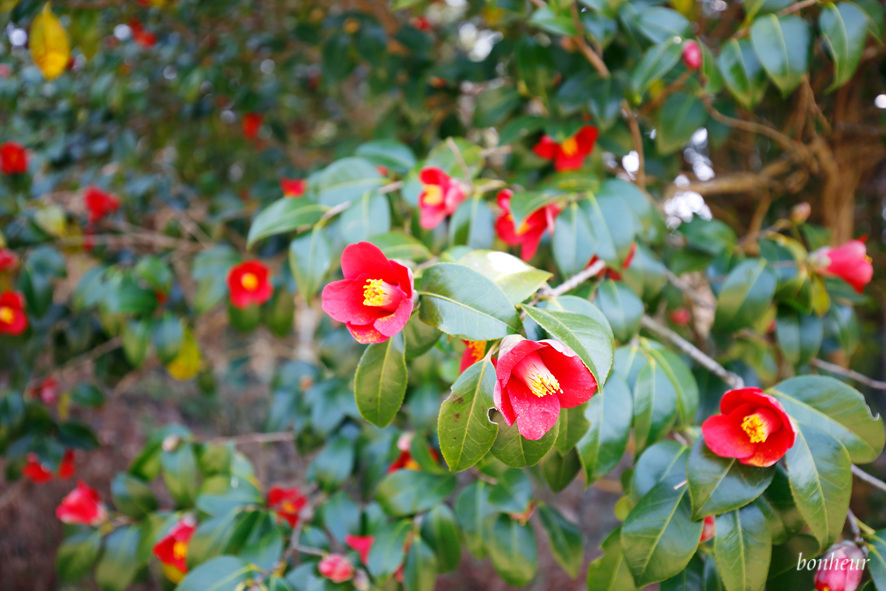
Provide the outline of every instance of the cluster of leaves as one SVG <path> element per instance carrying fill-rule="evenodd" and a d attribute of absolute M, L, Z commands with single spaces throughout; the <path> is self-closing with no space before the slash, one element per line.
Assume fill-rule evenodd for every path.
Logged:
<path fill-rule="evenodd" d="M 151 550 L 185 514 L 197 520 L 179 590 L 266 588 L 282 591 L 368 587 L 432 590 L 437 574 L 457 569 L 464 547 L 516 587 L 530 583 L 539 568 L 534 519 L 547 533 L 555 560 L 574 578 L 585 564 L 585 535 L 549 498 L 580 477 L 587 486 L 617 470 L 623 492 L 614 512 L 623 524 L 608 536 L 588 572 L 588 589 L 635 589 L 654 582 L 671 589 L 811 587 L 812 572 L 795 570 L 798 555 L 819 556 L 843 534 L 855 464 L 871 463 L 884 449 L 884 431 L 859 392 L 834 378 L 807 375 L 816 357 L 857 351 L 860 335 L 854 306 L 864 299 L 839 278 L 825 277 L 813 253 L 830 244 L 828 231 L 801 218 L 773 220 L 768 229 L 743 237 L 723 222 L 696 215 L 670 227 L 660 208 L 664 182 L 686 168 L 679 151 L 705 128 L 710 149 L 727 146 L 740 108 L 784 108 L 784 98 L 806 82 L 811 64 L 828 59 L 833 88 L 850 82 L 869 38 L 883 35 L 883 10 L 876 2 L 747 1 L 727 40 L 714 34 L 715 12 L 709 3 L 633 1 L 468 2 L 462 7 L 402 0 L 370 12 L 349 12 L 314 1 L 278 11 L 257 11 L 251 2 L 185 0 L 104 10 L 56 6 L 22 0 L 11 7 L 11 22 L 31 32 L 30 58 L 21 48 L 0 55 L 0 104 L 14 114 L 0 135 L 29 147 L 30 167 L 0 182 L 1 244 L 21 256 L 17 270 L 0 273 L 0 288 L 22 292 L 30 326 L 22 336 L 2 336 L 4 381 L 0 403 L 0 445 L 10 479 L 18 476 L 29 453 L 54 466 L 66 450 L 98 444 L 86 425 L 29 394 L 45 376 L 62 378 L 74 403 L 94 408 L 121 379 L 157 365 L 211 393 L 232 369 L 209 367 L 197 331 L 202 321 L 221 317 L 246 338 L 263 328 L 285 342 L 308 341 L 309 355 L 280 363 L 271 384 L 266 431 L 289 432 L 296 449 L 311 460 L 305 492 L 309 499 L 294 528 L 278 518 L 237 443 L 202 443 L 181 427 L 161 429 L 110 487 L 116 512 L 101 526 L 70 525 L 56 564 L 65 581 L 93 575 L 102 590 L 122 590 L 138 579 L 166 580 Z M 528 441 L 495 410 L 495 353 L 501 338 L 514 334 L 563 342 L 577 354 L 600 386 L 589 402 L 563 411 L 542 439 Z M 318 292 L 338 275 L 344 247 L 368 240 L 415 272 L 416 309 L 401 333 L 364 348 L 341 326 L 320 315 Z M 740 383 L 766 389 L 796 422 L 798 440 L 778 465 L 758 468 L 712 454 L 697 429 L 727 389 Z M 457 182 L 466 197 L 442 225 L 421 227 L 422 169 L 437 168 Z M 229 302 L 228 271 L 251 256 L 271 267 L 274 296 L 262 304 L 239 308 Z M 533 151 L 542 134 L 563 144 L 589 122 L 601 132 L 597 149 L 578 170 L 558 170 Z M 507 216 L 518 229 L 541 211 L 556 219 L 530 262 L 509 254 L 496 222 Z M 323 576 L 317 562 L 331 552 L 361 563 L 347 536 L 373 536 L 373 546 L 354 581 L 339 584 Z M 122 196 L 120 210 L 98 221 L 86 216 L 79 190 L 93 184 Z M 47 71 L 45 53 L 74 47 L 71 70 Z M 460 371 L 463 341 L 482 342 L 486 355 Z M 793 145 L 778 141 L 757 147 L 763 162 L 787 154 Z M 280 197 L 279 179 L 305 177 L 304 194 Z M 109 34 L 124 22 L 131 32 L 156 31 L 152 44 Z M 693 33 L 704 59 L 700 70 L 681 57 Z M 879 550 L 870 571 L 875 584 L 886 587 L 886 567 Z M 491 46 L 485 55 L 467 43 L 465 22 Z M 94 381 L 75 384 L 65 378 L 92 361 Z M 699 545 L 704 518 L 716 517 L 714 541 Z M 514 191 L 504 212 L 495 198 L 505 187 Z M 885 535 L 870 532 L 871 548 L 881 549 Z M 247 35 L 230 30 L 241 17 Z M 641 168 L 619 164 L 633 154 Z M 388 470 L 406 452 L 410 462 Z"/>

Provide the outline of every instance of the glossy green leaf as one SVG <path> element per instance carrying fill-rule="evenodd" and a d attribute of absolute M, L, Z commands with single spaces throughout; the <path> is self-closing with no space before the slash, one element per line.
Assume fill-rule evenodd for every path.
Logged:
<path fill-rule="evenodd" d="M 138 519 L 156 510 L 158 505 L 157 501 L 152 491 L 146 482 L 125 472 L 120 472 L 115 475 L 111 483 L 111 496 L 117 510 L 132 518 Z"/>
<path fill-rule="evenodd" d="M 416 514 L 430 509 L 445 499 L 454 492 L 457 480 L 453 475 L 445 474 L 434 474 L 410 470 L 399 470 L 386 476 L 379 484 L 376 491 L 376 499 L 388 515 L 399 517 Z"/>
<path fill-rule="evenodd" d="M 640 98 L 654 81 L 663 78 L 680 60 L 682 53 L 682 40 L 671 38 L 651 47 L 645 54 L 631 75 L 631 87 L 635 95 Z"/>
<path fill-rule="evenodd" d="M 802 314 L 788 307 L 779 307 L 776 325 L 776 337 L 779 348 L 786 359 L 795 366 L 800 366 L 804 365 L 817 355 L 823 340 L 824 323 L 822 319 L 814 315 Z"/>
<path fill-rule="evenodd" d="M 548 281 L 552 274 L 546 271 L 534 268 L 513 255 L 499 251 L 475 250 L 468 253 L 457 260 L 458 264 L 466 266 L 492 280 L 503 291 L 513 304 L 518 304 L 531 296 Z"/>
<path fill-rule="evenodd" d="M 362 355 L 354 377 L 354 388 L 357 407 L 363 417 L 371 423 L 379 427 L 384 427 L 391 423 L 397 414 L 404 400 L 408 380 L 403 335 L 399 333 L 381 343 L 370 344 Z"/>
<path fill-rule="evenodd" d="M 676 422 L 678 397 L 676 388 L 661 364 L 655 359 L 650 359 L 648 364 L 639 371 L 633 390 L 633 398 L 634 430 L 638 448 L 642 449 L 658 440 L 672 428 Z"/>
<path fill-rule="evenodd" d="M 751 109 L 763 99 L 767 84 L 766 72 L 753 49 L 750 40 L 746 39 L 737 40 L 733 39 L 726 42 L 721 49 L 718 62 L 722 75 L 727 87 L 739 103 L 746 108 Z"/>
<path fill-rule="evenodd" d="M 305 226 L 309 226 L 319 221 L 327 207 L 312 202 L 304 198 L 291 198 L 285 197 L 276 201 L 259 213 L 251 225 L 247 239 L 247 248 L 251 248 L 257 242 L 266 238 L 280 234 L 294 231 Z"/>
<path fill-rule="evenodd" d="M 795 15 L 776 16 L 772 13 L 757 18 L 751 26 L 750 39 L 757 56 L 770 78 L 785 96 L 798 86 L 809 69 L 811 48 L 811 32 L 809 26 L 802 17 Z"/>
<path fill-rule="evenodd" d="M 405 520 L 385 524 L 376 534 L 368 558 L 367 565 L 371 575 L 380 579 L 384 579 L 392 575 L 403 563 L 405 555 L 405 544 L 412 525 Z"/>
<path fill-rule="evenodd" d="M 625 283 L 606 280 L 598 286 L 596 303 L 608 320 L 616 339 L 620 342 L 625 343 L 635 336 L 639 330 L 644 310 L 643 303 L 635 293 Z"/>
<path fill-rule="evenodd" d="M 584 211 L 575 203 L 570 203 L 557 217 L 552 240 L 554 259 L 562 275 L 569 276 L 574 274 L 585 268 L 596 250 L 596 241 L 590 221 Z"/>
<path fill-rule="evenodd" d="M 665 480 L 679 482 L 686 479 L 687 461 L 690 449 L 675 441 L 665 440 L 652 445 L 641 454 L 637 462 L 632 476 L 631 487 L 631 496 L 634 500 L 638 501 L 648 493 L 654 486 Z"/>
<path fill-rule="evenodd" d="M 176 449 L 169 451 L 163 450 L 160 455 L 164 482 L 168 491 L 178 506 L 183 507 L 192 506 L 196 497 L 197 485 L 197 464 L 192 445 L 182 442 Z"/>
<path fill-rule="evenodd" d="M 762 591 L 765 585 L 772 549 L 772 544 L 769 527 L 764 516 L 754 504 L 744 508 L 721 515 L 716 518 L 716 532 L 714 540 L 714 554 L 720 575 L 726 591 Z"/>
<path fill-rule="evenodd" d="M 559 430 L 559 423 L 555 423 L 554 427 L 540 439 L 536 441 L 526 439 L 519 434 L 516 422 L 511 426 L 507 426 L 502 415 L 498 413 L 496 420 L 498 427 L 498 433 L 491 449 L 492 455 L 505 464 L 517 468 L 535 465 L 551 450 L 557 438 Z"/>
<path fill-rule="evenodd" d="M 384 180 L 373 164 L 362 158 L 351 157 L 338 160 L 309 178 L 309 188 L 318 195 L 319 203 L 330 208 L 360 198 L 365 193 L 382 185 Z"/>
<path fill-rule="evenodd" d="M 479 197 L 475 197 L 467 200 L 460 205 L 449 220 L 449 240 L 452 245 L 466 245 L 475 249 L 488 249 L 492 247 L 494 234 L 493 227 L 494 223 L 492 211 L 486 201 Z"/>
<path fill-rule="evenodd" d="M 490 279 L 462 265 L 441 262 L 423 271 L 420 293 L 422 297 L 420 316 L 423 321 L 436 327 L 448 334 L 467 340 L 494 340 L 519 331 L 520 322 L 514 306 L 503 291 Z"/>
<path fill-rule="evenodd" d="M 338 220 L 337 228 L 339 236 L 343 242 L 351 244 L 360 241 L 364 241 L 377 234 L 385 234 L 391 230 L 391 214 L 388 198 L 375 192 L 367 192 L 360 198 L 354 201 L 348 209 L 344 211 Z"/>
<path fill-rule="evenodd" d="M 496 439 L 497 425 L 488 420 L 488 412 L 494 405 L 492 396 L 495 384 L 495 371 L 491 362 L 486 359 L 467 368 L 453 385 L 450 395 L 441 405 L 438 421 L 438 435 L 443 456 L 452 471 L 462 471 L 474 465 L 488 453 Z"/>
<path fill-rule="evenodd" d="M 331 244 L 326 232 L 323 227 L 316 227 L 310 233 L 297 237 L 289 245 L 289 263 L 292 274 L 299 292 L 307 299 L 312 298 L 320 286 L 332 260 Z"/>
<path fill-rule="evenodd" d="M 523 221 L 533 213 L 538 210 L 558 200 L 561 197 L 555 193 L 543 192 L 535 192 L 515 191 L 509 202 L 510 210 L 515 227 L 519 228 Z"/>
<path fill-rule="evenodd" d="M 624 555 L 621 542 L 621 527 L 618 527 L 608 535 L 601 545 L 604 555 L 589 564 L 587 579 L 587 591 L 636 591 L 637 587 L 624 559 Z"/>
<path fill-rule="evenodd" d="M 531 527 L 520 523 L 505 515 L 499 515 L 491 525 L 487 540 L 487 545 L 493 566 L 500 577 L 509 585 L 520 587 L 528 584 L 535 576 L 538 566 L 538 555 L 535 537 Z"/>
<path fill-rule="evenodd" d="M 602 390 L 592 397 L 585 410 L 585 417 L 591 426 L 578 442 L 576 446 L 586 477 L 586 487 L 600 477 L 610 472 L 618 465 L 626 450 L 632 417 L 632 401 L 631 392 L 622 376 L 618 373 L 613 373 Z"/>
<path fill-rule="evenodd" d="M 237 588 L 240 584 L 253 578 L 258 572 L 255 568 L 237 556 L 220 556 L 191 570 L 177 587 L 175 591 L 229 591 Z"/>
<path fill-rule="evenodd" d="M 775 276 L 765 261 L 757 259 L 744 261 L 730 272 L 717 296 L 717 307 L 714 327 L 718 330 L 732 332 L 750 326 L 760 318 L 771 303 L 777 283 Z"/>
<path fill-rule="evenodd" d="M 575 449 L 571 449 L 564 454 L 553 448 L 543 459 L 541 463 L 542 475 L 545 481 L 552 492 L 558 493 L 564 490 L 575 478 L 581 470 L 581 462 Z"/>
<path fill-rule="evenodd" d="M 583 563 L 584 555 L 584 547 L 582 534 L 578 526 L 568 520 L 555 508 L 544 503 L 538 509 L 542 524 L 550 539 L 550 547 L 553 555 L 558 564 L 573 578 L 577 577 Z"/>
<path fill-rule="evenodd" d="M 434 591 L 436 583 L 438 569 L 437 558 L 423 538 L 416 538 L 407 552 L 403 572 L 403 583 L 405 591 Z"/>
<path fill-rule="evenodd" d="M 867 37 L 868 23 L 868 17 L 862 9 L 850 2 L 840 2 L 836 4 L 830 2 L 825 5 L 819 17 L 819 26 L 835 65 L 834 79 L 828 90 L 832 90 L 843 85 L 852 77 L 859 65 Z"/>
<path fill-rule="evenodd" d="M 877 589 L 882 589 L 886 588 L 886 530 L 882 529 L 867 537 L 866 546 L 868 550 L 868 557 L 870 561 L 868 565 L 872 580 Z"/>
<path fill-rule="evenodd" d="M 354 153 L 378 166 L 383 166 L 401 174 L 407 172 L 416 165 L 416 159 L 414 153 L 406 144 L 393 140 L 376 140 L 360 145 Z"/>
<path fill-rule="evenodd" d="M 424 516 L 421 523 L 421 537 L 432 550 L 436 557 L 436 564 L 438 572 L 448 572 L 456 569 L 460 563 L 462 550 L 460 541 L 459 528 L 454 514 L 448 505 L 442 504 L 435 507 Z"/>
<path fill-rule="evenodd" d="M 675 92 L 666 98 L 658 114 L 658 121 L 655 139 L 659 154 L 670 154 L 678 150 L 691 139 L 693 135 L 698 129 L 702 128 L 707 120 L 707 113 L 704 106 L 700 100 L 691 94 L 682 92 Z"/>
<path fill-rule="evenodd" d="M 489 491 L 490 487 L 487 483 L 480 481 L 474 481 L 463 489 L 458 495 L 455 505 L 455 513 L 468 551 L 477 558 L 484 558 L 487 554 L 485 533 L 485 524 L 488 518 L 496 512 L 489 502 Z"/>
<path fill-rule="evenodd" d="M 662 43 L 674 37 L 688 37 L 691 33 L 691 27 L 689 21 L 680 13 L 672 9 L 661 7 L 651 7 L 643 10 L 635 22 L 640 32 L 653 43 Z"/>
<path fill-rule="evenodd" d="M 239 510 L 235 509 L 225 513 L 211 517 L 200 522 L 188 543 L 187 561 L 190 567 L 195 567 L 225 553 L 227 547 L 234 533 L 237 521 L 241 514 Z"/>
<path fill-rule="evenodd" d="M 715 455 L 706 445 L 703 438 L 699 438 L 689 455 L 687 476 L 692 508 L 693 519 L 700 519 L 709 515 L 718 515 L 743 507 L 761 495 L 771 483 L 775 471 L 774 467 L 763 468 L 745 465 L 732 458 L 725 458 Z"/>
<path fill-rule="evenodd" d="M 59 547 L 55 560 L 55 567 L 60 579 L 66 582 L 75 582 L 82 579 L 91 572 L 101 549 L 102 537 L 99 531 L 88 528 L 84 529 L 66 537 Z"/>
<path fill-rule="evenodd" d="M 103 545 L 103 550 L 95 567 L 94 575 L 96 583 L 102 591 L 123 591 L 131 585 L 143 563 L 138 558 L 138 551 L 141 531 L 136 525 L 125 525 L 116 529 L 105 537 Z"/>
<path fill-rule="evenodd" d="M 661 348 L 648 347 L 644 352 L 648 357 L 656 360 L 675 388 L 677 395 L 677 416 L 678 424 L 686 426 L 693 424 L 699 405 L 699 392 L 696 380 L 692 372 L 680 356 L 671 351 Z"/>

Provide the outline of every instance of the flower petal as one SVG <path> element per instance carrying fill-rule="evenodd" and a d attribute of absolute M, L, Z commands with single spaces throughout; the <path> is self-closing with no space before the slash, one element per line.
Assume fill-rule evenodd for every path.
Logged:
<path fill-rule="evenodd" d="M 520 380 L 513 380 L 505 393 L 508 397 L 516 415 L 518 431 L 525 438 L 529 440 L 539 440 L 556 424 L 560 411 L 560 402 L 558 396 L 550 395 L 540 397 L 533 395 Z"/>
<path fill-rule="evenodd" d="M 394 284 L 397 280 L 390 262 L 376 245 L 364 241 L 348 245 L 344 250 L 341 259 L 341 268 L 345 279 L 353 279 L 365 274 L 374 279 L 381 279 L 388 283 Z"/>
<path fill-rule="evenodd" d="M 751 442 L 748 436 L 741 427 L 739 418 L 734 415 L 721 415 L 710 416 L 702 425 L 702 431 L 705 443 L 712 452 L 722 457 L 743 459 L 753 456 L 756 451 L 756 445 Z"/>

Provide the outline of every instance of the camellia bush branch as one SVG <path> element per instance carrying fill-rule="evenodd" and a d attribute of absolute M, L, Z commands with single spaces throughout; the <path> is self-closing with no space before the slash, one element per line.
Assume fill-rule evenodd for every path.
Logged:
<path fill-rule="evenodd" d="M 0 512 L 29 486 L 69 478 L 73 484 L 54 512 L 66 530 L 54 564 L 61 581 L 92 579 L 101 591 L 121 591 L 142 582 L 180 591 L 431 590 L 471 554 L 513 587 L 530 586 L 539 575 L 539 547 L 545 545 L 569 579 L 586 575 L 587 589 L 856 590 L 862 582 L 886 590 L 886 535 L 849 510 L 855 476 L 882 495 L 886 483 L 860 467 L 878 460 L 886 442 L 883 422 L 853 383 L 876 389 L 883 384 L 845 366 L 862 346 L 858 306 L 870 306 L 877 242 L 854 237 L 852 212 L 861 178 L 883 159 L 882 126 L 865 127 L 882 83 L 884 14 L 879 2 L 572 0 L 332 2 L 170 1 L 46 3 L 2 2 L 10 23 L 0 56 L 0 348 L 0 454 L 11 489 L 0 497 Z M 101 443 L 92 428 L 98 410 L 151 374 L 216 397 L 251 358 L 235 349 L 260 337 L 271 354 L 263 430 L 212 434 L 173 423 L 158 428 L 108 485 L 77 477 Z M 558 493 L 604 482 L 619 495 L 611 509 L 618 526 L 593 537 L 558 502 Z M 277 481 L 252 463 L 278 446 L 296 451 L 308 468 L 294 481 Z"/>

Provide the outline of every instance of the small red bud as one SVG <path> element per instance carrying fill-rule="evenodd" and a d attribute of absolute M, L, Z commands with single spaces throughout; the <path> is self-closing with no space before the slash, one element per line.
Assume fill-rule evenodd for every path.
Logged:
<path fill-rule="evenodd" d="M 684 42 L 682 57 L 683 61 L 688 68 L 692 70 L 698 70 L 702 65 L 702 54 L 701 49 L 697 42 L 691 40 Z"/>
<path fill-rule="evenodd" d="M 803 202 L 794 206 L 791 211 L 790 216 L 791 221 L 796 224 L 801 224 L 807 221 L 811 213 L 811 205 L 807 202 Z"/>
<path fill-rule="evenodd" d="M 812 560 L 808 562 L 819 563 L 814 580 L 817 591 L 854 591 L 859 587 L 867 560 L 865 555 L 857 545 L 847 541 L 834 545 L 819 561 Z"/>
<path fill-rule="evenodd" d="M 699 543 L 703 543 L 713 538 L 715 534 L 715 516 L 708 516 L 704 518 L 702 533 L 700 537 Z"/>

